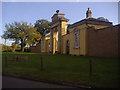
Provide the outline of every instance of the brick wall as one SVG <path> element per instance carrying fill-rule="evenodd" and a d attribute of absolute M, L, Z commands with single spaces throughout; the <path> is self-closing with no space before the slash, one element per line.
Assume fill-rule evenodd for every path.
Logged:
<path fill-rule="evenodd" d="M 120 28 L 120 25 L 115 25 L 117 26 L 114 26 L 102 29 L 96 30 L 92 28 L 91 27 L 88 31 L 88 54 L 89 56 L 93 56 L 108 57 L 117 57 L 118 55 L 118 51 L 119 53 L 119 57 L 120 55 L 120 46 L 119 48 L 120 42 L 120 33 L 118 33 L 118 31 L 120 32 L 120 30 L 117 28 Z"/>
<path fill-rule="evenodd" d="M 41 51 L 41 44 L 40 43 L 35 46 L 30 47 L 31 52 L 38 53 L 42 52 Z"/>
<path fill-rule="evenodd" d="M 118 55 L 120 58 L 120 24 L 118 27 Z"/>

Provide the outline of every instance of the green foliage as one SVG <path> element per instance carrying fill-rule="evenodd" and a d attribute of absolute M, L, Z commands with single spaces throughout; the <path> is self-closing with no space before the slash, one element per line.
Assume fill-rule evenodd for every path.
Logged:
<path fill-rule="evenodd" d="M 35 24 L 35 28 L 36 27 L 38 32 L 42 35 L 44 36 L 45 35 L 50 32 L 50 22 L 44 19 L 40 19 L 42 20 L 37 20 Z"/>
<path fill-rule="evenodd" d="M 11 52 L 12 51 L 12 47 L 10 46 L 2 45 L 2 51 L 7 52 Z"/>
<path fill-rule="evenodd" d="M 11 39 L 15 41 L 15 43 L 21 45 L 21 50 L 24 51 L 24 47 L 27 45 L 32 46 L 34 44 L 38 43 L 39 39 L 40 41 L 41 35 L 40 36 L 39 32 L 37 32 L 37 29 L 32 26 L 33 25 L 26 23 L 28 22 L 14 22 L 11 24 L 6 24 L 5 28 L 6 26 L 6 31 L 4 33 L 2 37 L 5 39 L 8 38 L 6 39 Z"/>

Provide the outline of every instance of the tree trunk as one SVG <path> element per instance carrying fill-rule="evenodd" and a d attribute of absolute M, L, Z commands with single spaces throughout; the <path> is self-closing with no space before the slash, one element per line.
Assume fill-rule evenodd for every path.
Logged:
<path fill-rule="evenodd" d="M 6 45 L 6 38 L 5 40 L 5 47 Z"/>
<path fill-rule="evenodd" d="M 21 52 L 24 52 L 24 48 L 25 48 L 23 44 L 21 44 Z"/>
<path fill-rule="evenodd" d="M 24 42 L 23 41 L 25 40 L 21 39 L 21 52 L 24 52 Z"/>
<path fill-rule="evenodd" d="M 15 52 L 15 48 L 11 50 L 13 51 L 11 52 Z"/>
<path fill-rule="evenodd" d="M 12 52 L 16 52 L 15 51 L 17 47 L 16 43 L 12 43 Z"/>
<path fill-rule="evenodd" d="M 21 52 L 24 52 L 24 46 L 21 45 Z"/>

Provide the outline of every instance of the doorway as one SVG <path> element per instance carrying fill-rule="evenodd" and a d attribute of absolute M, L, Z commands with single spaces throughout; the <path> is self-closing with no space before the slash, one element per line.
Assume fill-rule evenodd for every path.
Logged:
<path fill-rule="evenodd" d="M 69 51 L 70 45 L 69 44 L 69 40 L 67 40 L 66 43 L 66 54 L 69 54 L 70 49 Z"/>

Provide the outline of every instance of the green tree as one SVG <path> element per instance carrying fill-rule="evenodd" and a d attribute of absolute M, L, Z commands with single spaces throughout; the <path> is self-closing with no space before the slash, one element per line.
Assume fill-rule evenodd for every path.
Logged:
<path fill-rule="evenodd" d="M 15 41 L 15 43 L 20 45 L 21 47 L 21 51 L 24 51 L 25 46 L 28 44 L 29 46 L 33 46 L 31 45 L 38 43 L 39 39 L 40 41 L 41 36 L 39 32 L 37 32 L 37 29 L 30 24 L 29 24 L 26 22 L 14 22 L 11 24 L 7 24 L 5 25 L 6 29 L 6 31 L 4 33 L 2 37 L 5 38 L 3 36 L 8 37 L 6 38 L 11 39 Z"/>
<path fill-rule="evenodd" d="M 50 32 L 50 22 L 48 20 L 42 19 L 41 20 L 37 20 L 35 24 L 35 28 L 36 27 L 38 32 L 43 36 Z"/>
<path fill-rule="evenodd" d="M 11 52 L 12 51 L 12 47 L 10 46 L 2 45 L 2 51 L 7 52 Z"/>

